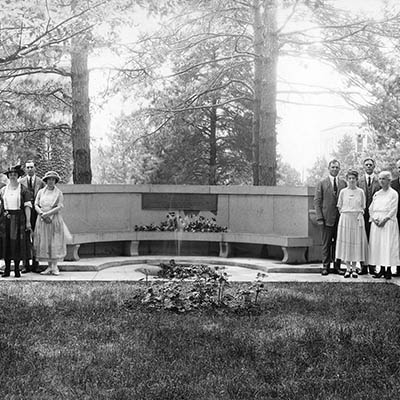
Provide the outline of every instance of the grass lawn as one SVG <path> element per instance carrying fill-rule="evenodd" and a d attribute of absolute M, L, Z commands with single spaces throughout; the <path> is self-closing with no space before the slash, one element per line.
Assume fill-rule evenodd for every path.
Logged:
<path fill-rule="evenodd" d="M 261 298 L 259 313 L 236 313 L 225 310 L 196 311 L 180 314 L 159 310 L 151 311 L 132 296 L 143 284 L 131 282 L 30 282 L 0 281 L 0 399 L 80 399 L 130 399 L 286 399 L 290 400 L 341 399 L 400 399 L 400 288 L 392 284 L 292 283 L 266 284 L 266 291 Z"/>

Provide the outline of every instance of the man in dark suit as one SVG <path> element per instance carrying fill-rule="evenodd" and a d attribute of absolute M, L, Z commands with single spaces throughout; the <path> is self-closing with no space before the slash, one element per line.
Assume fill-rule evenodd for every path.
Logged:
<path fill-rule="evenodd" d="M 392 180 L 391 183 L 391 187 L 395 190 L 396 190 L 399 195 L 398 205 L 397 212 L 397 218 L 399 226 L 399 230 L 400 228 L 400 161 L 399 159 L 396 163 L 396 165 L 398 173 L 398 177 Z M 396 268 L 396 272 L 395 276 L 400 276 L 400 266 L 397 266 Z"/>
<path fill-rule="evenodd" d="M 321 275 L 328 275 L 330 271 L 330 263 L 333 262 L 333 273 L 342 274 L 342 271 L 340 270 L 341 260 L 335 260 L 335 247 L 339 214 L 337 207 L 339 191 L 346 187 L 346 182 L 338 176 L 340 169 L 340 165 L 339 161 L 334 159 L 330 161 L 328 166 L 329 176 L 320 181 L 317 186 L 314 199 L 314 203 L 316 214 L 317 223 L 321 226 L 322 246 L 322 265 Z"/>
<path fill-rule="evenodd" d="M 375 161 L 370 158 L 366 158 L 363 163 L 365 174 L 359 178 L 358 186 L 364 191 L 366 202 L 366 207 L 364 211 L 364 217 L 366 233 L 369 240 L 370 228 L 371 224 L 369 220 L 369 207 L 371 203 L 374 194 L 381 189 L 377 176 L 376 177 L 374 173 L 375 165 Z M 367 266 L 363 263 L 361 263 L 361 268 L 360 275 L 368 274 L 368 270 Z M 374 274 L 375 266 L 369 266 L 369 270 L 370 274 Z"/>
<path fill-rule="evenodd" d="M 31 210 L 31 220 L 32 232 L 34 231 L 37 217 L 37 213 L 34 206 L 34 202 L 37 196 L 39 190 L 45 186 L 45 184 L 36 174 L 36 168 L 34 163 L 32 160 L 28 160 L 25 165 L 26 175 L 20 179 L 21 185 L 27 188 L 31 192 L 33 199 L 33 206 Z M 39 262 L 32 256 L 32 265 L 29 264 L 29 259 L 24 261 L 24 272 L 40 272 Z"/>

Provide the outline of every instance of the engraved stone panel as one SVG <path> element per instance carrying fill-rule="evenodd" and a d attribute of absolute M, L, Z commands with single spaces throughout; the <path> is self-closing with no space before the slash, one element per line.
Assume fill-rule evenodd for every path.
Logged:
<path fill-rule="evenodd" d="M 217 211 L 218 201 L 218 195 L 214 194 L 200 194 L 178 193 L 142 193 L 142 210 L 169 210 L 173 211 L 177 210 L 190 211 L 210 211 L 214 213 Z"/>

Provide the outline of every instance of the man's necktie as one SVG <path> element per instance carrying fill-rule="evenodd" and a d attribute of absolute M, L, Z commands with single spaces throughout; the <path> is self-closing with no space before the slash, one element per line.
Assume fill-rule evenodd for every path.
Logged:
<path fill-rule="evenodd" d="M 30 177 L 29 180 L 29 188 L 32 189 L 33 187 L 32 181 L 32 177 Z"/>
<path fill-rule="evenodd" d="M 334 178 L 334 185 L 333 186 L 335 195 L 337 195 L 337 191 L 338 189 L 337 185 L 336 178 Z"/>
<path fill-rule="evenodd" d="M 371 177 L 368 177 L 368 186 L 372 185 L 371 184 Z"/>

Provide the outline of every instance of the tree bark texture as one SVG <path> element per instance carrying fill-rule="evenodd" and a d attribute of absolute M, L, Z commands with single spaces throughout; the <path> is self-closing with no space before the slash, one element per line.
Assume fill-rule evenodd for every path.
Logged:
<path fill-rule="evenodd" d="M 252 150 L 252 161 L 253 181 L 253 185 L 260 185 L 259 176 L 259 150 L 260 128 L 260 108 L 262 92 L 262 80 L 263 58 L 263 27 L 261 15 L 261 5 L 260 0 L 253 0 L 253 25 L 254 29 L 253 42 L 255 56 L 254 73 L 254 88 L 253 111 L 252 136 L 252 142 L 251 146 Z"/>
<path fill-rule="evenodd" d="M 90 145 L 90 114 L 88 58 L 88 46 L 86 36 L 80 35 L 72 38 L 71 61 L 72 104 L 72 133 L 73 167 L 73 182 L 76 184 L 90 184 L 92 180 Z"/>
<path fill-rule="evenodd" d="M 276 155 L 276 125 L 277 113 L 276 109 L 277 87 L 277 72 L 278 50 L 277 19 L 277 0 L 263 0 L 264 11 L 263 20 L 264 29 L 262 83 L 262 92 L 260 107 L 260 139 L 259 148 L 260 164 L 259 171 L 260 185 L 271 186 L 276 185 L 277 153 Z"/>
<path fill-rule="evenodd" d="M 276 119 L 277 117 L 276 106 L 278 46 L 277 25 L 277 0 L 253 0 L 254 47 L 255 58 L 254 69 L 254 91 L 253 114 L 252 139 L 253 173 L 253 185 L 265 185 L 272 186 L 276 185 L 276 171 L 277 167 L 276 154 Z"/>
<path fill-rule="evenodd" d="M 217 181 L 216 173 L 217 167 L 217 136 L 216 132 L 217 128 L 217 110 L 215 106 L 210 109 L 210 130 L 209 145 L 210 149 L 209 162 L 209 185 L 216 185 Z M 213 104 L 216 104 L 216 100 L 213 98 Z"/>

